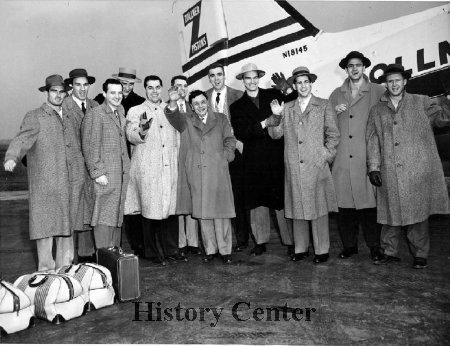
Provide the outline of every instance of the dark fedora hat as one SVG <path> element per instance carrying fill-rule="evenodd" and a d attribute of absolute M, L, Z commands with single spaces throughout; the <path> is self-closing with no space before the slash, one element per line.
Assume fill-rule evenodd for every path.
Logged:
<path fill-rule="evenodd" d="M 292 85 L 296 77 L 301 76 L 308 76 L 310 79 L 311 83 L 313 83 L 316 81 L 317 77 L 317 75 L 310 73 L 309 69 L 307 67 L 303 66 L 300 66 L 293 70 L 292 75 L 292 76 L 287 79 L 288 83 Z"/>
<path fill-rule="evenodd" d="M 55 74 L 56 75 L 51 75 L 46 78 L 44 86 L 38 88 L 38 90 L 42 92 L 50 89 L 51 87 L 56 86 L 62 86 L 67 92 L 67 85 L 65 84 L 62 76 Z"/>
<path fill-rule="evenodd" d="M 343 69 L 345 70 L 347 67 L 349 60 L 356 58 L 361 60 L 363 65 L 367 68 L 368 67 L 371 65 L 371 61 L 367 58 L 361 53 L 357 51 L 351 51 L 351 52 L 347 54 L 347 56 L 340 61 L 339 66 Z"/>
<path fill-rule="evenodd" d="M 386 82 L 386 77 L 391 74 L 401 74 L 404 78 L 408 80 L 411 76 L 411 72 L 409 71 L 405 71 L 404 67 L 402 65 L 398 64 L 389 64 L 384 71 L 383 76 L 382 74 L 379 78 L 379 82 L 384 83 Z"/>
<path fill-rule="evenodd" d="M 87 78 L 89 84 L 93 84 L 95 81 L 95 77 L 91 76 L 89 76 L 86 70 L 81 68 L 78 68 L 71 71 L 70 70 L 69 77 L 65 81 L 66 84 L 72 84 L 74 78 L 83 77 Z"/>
<path fill-rule="evenodd" d="M 120 80 L 124 80 L 130 82 L 134 82 L 139 83 L 143 81 L 141 79 L 136 77 L 136 69 L 121 67 L 119 68 L 119 73 L 117 74 L 113 74 L 112 77 Z"/>

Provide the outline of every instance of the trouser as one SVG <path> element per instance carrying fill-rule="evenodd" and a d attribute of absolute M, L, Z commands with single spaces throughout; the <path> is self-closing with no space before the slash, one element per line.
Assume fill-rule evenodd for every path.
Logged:
<path fill-rule="evenodd" d="M 292 219 L 293 234 L 295 249 L 295 253 L 300 253 L 307 252 L 309 247 L 310 239 L 310 234 L 309 223 L 311 223 L 314 251 L 316 255 L 327 254 L 329 251 L 330 244 L 329 235 L 329 225 L 328 214 L 325 215 L 311 221 L 307 220 Z"/>
<path fill-rule="evenodd" d="M 100 224 L 97 224 L 94 228 L 94 233 L 95 245 L 97 249 L 107 247 L 120 246 L 121 238 L 121 227 L 117 227 Z"/>
<path fill-rule="evenodd" d="M 73 236 L 61 236 L 49 237 L 36 240 L 38 260 L 38 271 L 55 270 L 63 266 L 67 265 L 71 265 L 74 257 L 74 253 Z M 52 252 L 54 239 L 56 243 L 56 255 L 54 261 Z"/>
<path fill-rule="evenodd" d="M 161 259 L 178 254 L 178 242 L 179 234 L 178 215 L 170 215 L 167 219 L 159 220 L 149 219 L 142 217 L 145 257 L 148 258 L 157 258 Z"/>
<path fill-rule="evenodd" d="M 425 221 L 413 224 L 407 226 L 407 238 L 414 257 L 428 258 L 430 244 L 428 227 L 428 219 Z M 398 252 L 398 245 L 401 232 L 401 226 L 397 226 L 383 225 L 381 233 L 381 244 L 385 254 L 392 256 L 396 256 Z"/>
<path fill-rule="evenodd" d="M 227 255 L 231 254 L 232 246 L 232 238 L 231 223 L 230 219 L 200 219 L 200 225 L 203 243 L 204 245 L 206 254 L 209 255 L 214 254 L 218 252 L 222 255 Z"/>
<path fill-rule="evenodd" d="M 281 239 L 283 244 L 286 245 L 293 245 L 294 243 L 292 225 L 292 219 L 285 218 L 284 214 L 284 210 L 275 210 L 279 230 Z"/>
<path fill-rule="evenodd" d="M 250 222 L 252 231 L 256 244 L 264 244 L 269 242 L 270 236 L 270 213 L 269 208 L 261 206 L 250 210 Z"/>
<path fill-rule="evenodd" d="M 350 248 L 359 246 L 358 245 L 359 224 L 361 226 L 365 241 L 369 248 L 375 247 L 380 248 L 380 241 L 381 225 L 376 222 L 377 215 L 376 214 L 376 208 L 354 209 L 356 208 L 339 208 L 338 219 L 337 217 L 338 225 L 338 229 L 342 243 L 344 248 Z"/>
<path fill-rule="evenodd" d="M 237 244 L 248 244 L 249 238 L 252 230 L 250 220 L 250 211 L 243 208 L 239 208 L 235 207 L 236 217 L 231 220 L 234 230 L 236 237 Z"/>
<path fill-rule="evenodd" d="M 78 256 L 86 257 L 91 256 L 95 253 L 94 235 L 92 230 L 84 230 L 80 231 L 75 231 L 75 235 L 77 239 L 78 248 L 77 251 Z"/>
<path fill-rule="evenodd" d="M 138 255 L 144 255 L 144 245 L 142 225 L 142 217 L 140 213 L 135 215 L 124 215 L 124 220 L 123 227 L 129 243 L 132 250 Z"/>
<path fill-rule="evenodd" d="M 197 247 L 199 246 L 198 237 L 198 220 L 193 219 L 191 215 L 179 215 L 179 243 L 178 245 L 180 249 L 188 246 Z"/>

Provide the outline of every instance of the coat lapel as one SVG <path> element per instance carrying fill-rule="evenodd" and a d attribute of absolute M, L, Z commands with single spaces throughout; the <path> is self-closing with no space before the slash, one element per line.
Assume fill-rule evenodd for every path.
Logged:
<path fill-rule="evenodd" d="M 215 112 L 208 111 L 208 115 L 207 118 L 206 123 L 203 129 L 203 134 L 205 134 L 215 127 L 218 121 L 215 115 Z M 203 122 L 202 123 L 203 125 Z"/>
<path fill-rule="evenodd" d="M 363 85 L 361 85 L 357 96 L 352 100 L 351 105 L 352 106 L 361 100 L 369 91 L 369 86 L 368 79 L 367 81 L 365 76 Z M 351 97 L 351 90 L 350 92 L 350 99 Z"/>
<path fill-rule="evenodd" d="M 121 125 L 118 118 L 116 116 L 112 110 L 106 102 L 103 103 L 103 108 L 106 114 L 111 118 L 118 128 L 119 130 L 121 129 Z M 119 113 L 119 118 L 120 116 L 120 111 Z"/>

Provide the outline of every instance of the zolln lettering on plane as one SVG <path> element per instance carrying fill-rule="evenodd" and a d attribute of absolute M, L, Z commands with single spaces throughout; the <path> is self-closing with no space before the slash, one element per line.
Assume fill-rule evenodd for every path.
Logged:
<path fill-rule="evenodd" d="M 244 63 L 253 62 L 268 73 L 260 82 L 261 87 L 271 87 L 270 75 L 275 72 L 282 72 L 288 77 L 294 68 L 300 65 L 308 66 L 312 72 L 317 74 L 318 78 L 313 87 L 313 91 L 317 96 L 328 98 L 333 89 L 342 84 L 345 74 L 338 66 L 338 62 L 351 50 L 359 50 L 370 59 L 373 64 L 365 71 L 371 80 L 376 82 L 386 66 L 391 63 L 400 63 L 413 72 L 407 87 L 408 92 L 436 96 L 445 95 L 445 86 L 450 78 L 449 60 L 450 46 L 449 4 L 390 20 L 337 33 L 325 33 L 313 25 L 285 0 L 245 1 L 227 0 L 190 1 L 175 1 L 175 15 L 179 17 L 180 29 L 180 48 L 183 66 L 183 72 L 188 78 L 191 88 L 208 89 L 210 85 L 207 79 L 207 69 L 210 64 L 217 61 L 226 65 L 227 82 L 233 87 L 242 89 L 242 84 L 234 78 Z"/>

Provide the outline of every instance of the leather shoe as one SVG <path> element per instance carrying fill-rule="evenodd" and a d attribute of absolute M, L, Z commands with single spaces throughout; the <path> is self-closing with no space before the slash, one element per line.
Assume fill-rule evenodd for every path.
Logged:
<path fill-rule="evenodd" d="M 315 255 L 314 260 L 313 258 L 313 263 L 317 264 L 319 263 L 323 263 L 327 261 L 329 257 L 329 255 L 328 253 L 326 254 Z"/>
<path fill-rule="evenodd" d="M 96 255 L 94 254 L 90 256 L 78 256 L 78 263 L 97 263 Z"/>
<path fill-rule="evenodd" d="M 237 244 L 235 247 L 234 251 L 237 252 L 241 252 L 245 249 L 248 248 L 248 244 L 246 243 L 240 243 L 242 244 Z"/>
<path fill-rule="evenodd" d="M 182 256 L 186 257 L 187 255 L 187 247 L 182 247 L 184 248 L 179 248 L 179 254 Z"/>
<path fill-rule="evenodd" d="M 299 261 L 304 259 L 309 256 L 309 252 L 308 251 L 306 252 L 298 253 L 291 255 L 291 260 L 294 261 Z"/>
<path fill-rule="evenodd" d="M 194 255 L 201 255 L 202 253 L 201 249 L 199 247 L 189 246 L 188 247 L 189 253 L 190 253 Z"/>
<path fill-rule="evenodd" d="M 423 269 L 427 267 L 427 260 L 426 258 L 416 257 L 414 258 L 413 267 L 415 269 Z"/>
<path fill-rule="evenodd" d="M 294 245 L 288 245 L 287 248 L 287 255 L 291 257 L 295 254 L 295 249 Z"/>
<path fill-rule="evenodd" d="M 370 247 L 370 253 L 372 261 L 378 261 L 382 259 L 383 254 L 380 250 L 380 249 L 376 247 L 372 247 L 371 249 Z"/>
<path fill-rule="evenodd" d="M 397 257 L 388 255 L 382 254 L 378 260 L 374 260 L 373 263 L 377 265 L 385 265 L 391 262 L 399 262 L 401 259 Z"/>
<path fill-rule="evenodd" d="M 266 250 L 265 244 L 256 244 L 256 246 L 252 249 L 250 253 L 254 255 L 254 256 L 258 256 L 263 254 Z"/>
<path fill-rule="evenodd" d="M 213 261 L 214 257 L 214 255 L 212 254 L 208 255 L 206 255 L 202 258 L 203 262 L 207 263 Z"/>
<path fill-rule="evenodd" d="M 357 247 L 345 247 L 340 253 L 337 258 L 344 259 L 351 257 L 354 254 L 358 254 L 358 250 Z"/>
<path fill-rule="evenodd" d="M 222 255 L 222 259 L 224 263 L 228 264 L 232 263 L 232 260 L 231 255 Z"/>
<path fill-rule="evenodd" d="M 166 256 L 167 259 L 172 261 L 179 262 L 183 261 L 186 262 L 188 261 L 187 257 L 180 254 L 172 254 L 174 255 Z"/>

